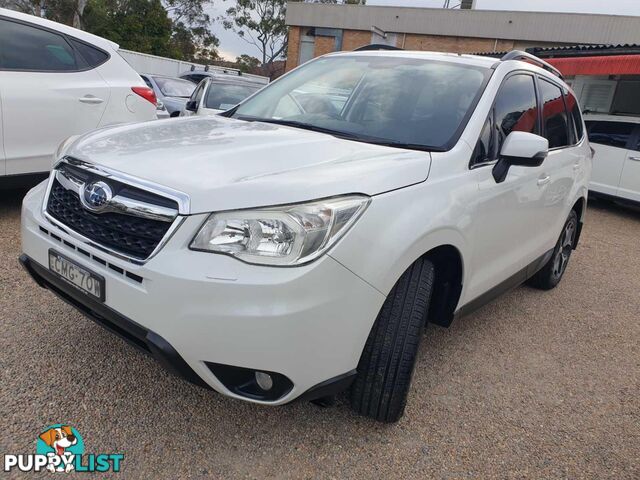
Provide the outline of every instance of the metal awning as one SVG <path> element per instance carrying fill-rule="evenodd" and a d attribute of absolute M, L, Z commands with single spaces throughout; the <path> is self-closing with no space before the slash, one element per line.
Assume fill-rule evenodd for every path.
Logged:
<path fill-rule="evenodd" d="M 561 71 L 564 76 L 587 75 L 640 75 L 640 55 L 610 55 L 608 56 L 587 56 L 575 57 L 553 58 L 545 58 L 546 61 Z"/>

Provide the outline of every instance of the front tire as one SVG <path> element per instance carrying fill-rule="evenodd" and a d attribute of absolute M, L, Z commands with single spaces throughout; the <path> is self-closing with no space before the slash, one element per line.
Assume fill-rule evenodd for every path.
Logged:
<path fill-rule="evenodd" d="M 555 288 L 561 280 L 566 270 L 572 252 L 574 247 L 578 228 L 578 218 L 575 210 L 572 210 L 564 226 L 561 234 L 555 247 L 551 258 L 527 283 L 532 287 L 544 290 L 549 290 Z"/>
<path fill-rule="evenodd" d="M 358 373 L 351 390 L 351 406 L 357 413 L 388 423 L 399 421 L 404 411 L 418 349 L 429 306 L 434 280 L 434 268 L 432 262 L 420 258 L 400 278 L 385 301 L 367 340 L 357 368 Z"/>

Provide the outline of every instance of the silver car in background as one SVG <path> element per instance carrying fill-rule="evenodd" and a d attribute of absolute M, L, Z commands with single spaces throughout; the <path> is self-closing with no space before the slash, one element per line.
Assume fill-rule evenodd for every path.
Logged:
<path fill-rule="evenodd" d="M 213 77 L 209 77 L 202 80 L 187 102 L 183 111 L 179 116 L 204 115 L 212 115 L 224 112 L 232 108 L 261 89 L 263 85 L 235 80 L 231 82 L 227 80 L 221 80 Z"/>
<path fill-rule="evenodd" d="M 149 74 L 141 74 L 142 78 L 149 87 L 153 89 L 158 100 L 158 118 L 165 118 L 178 116 L 184 108 L 187 101 L 195 89 L 195 85 L 190 81 L 179 78 L 169 76 Z"/>

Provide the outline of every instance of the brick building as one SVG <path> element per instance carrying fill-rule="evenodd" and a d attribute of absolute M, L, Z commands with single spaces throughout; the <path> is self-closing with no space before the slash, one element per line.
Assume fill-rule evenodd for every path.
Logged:
<path fill-rule="evenodd" d="M 468 9 L 443 9 L 297 3 L 288 3 L 286 22 L 290 28 L 287 61 L 287 71 L 312 58 L 335 51 L 350 50 L 373 43 L 392 45 L 406 49 L 471 53 L 505 51 L 535 47 L 553 47 L 574 45 L 623 44 L 640 44 L 640 17 L 559 13 L 495 11 Z"/>

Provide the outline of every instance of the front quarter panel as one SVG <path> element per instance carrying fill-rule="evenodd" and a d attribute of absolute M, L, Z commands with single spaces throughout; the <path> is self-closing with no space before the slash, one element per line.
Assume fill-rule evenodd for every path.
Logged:
<path fill-rule="evenodd" d="M 469 233 L 473 218 L 473 200 L 477 192 L 477 184 L 466 167 L 471 150 L 463 141 L 450 152 L 433 155 L 431 171 L 426 181 L 412 186 L 375 196 L 364 215 L 329 254 L 384 294 L 388 294 L 398 279 L 415 260 L 438 246 L 449 245 L 455 247 L 461 255 L 463 266 L 469 254 Z"/>

